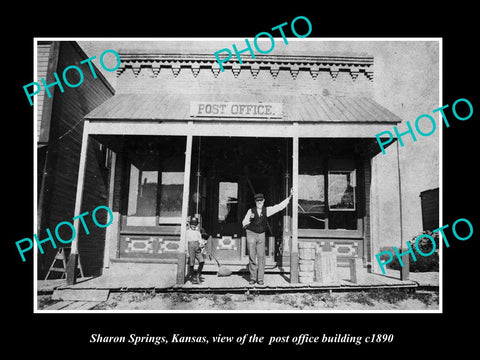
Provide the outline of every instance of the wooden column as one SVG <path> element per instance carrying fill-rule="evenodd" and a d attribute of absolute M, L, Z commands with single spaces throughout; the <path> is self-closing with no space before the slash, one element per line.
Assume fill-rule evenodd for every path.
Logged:
<path fill-rule="evenodd" d="M 110 264 L 110 250 L 112 243 L 115 243 L 116 238 L 118 234 L 114 231 L 116 227 L 110 227 L 110 226 L 106 228 L 105 240 L 104 257 L 104 268 L 109 268 Z M 110 167 L 109 185 L 108 200 L 108 206 L 113 212 L 114 208 L 113 204 L 114 202 L 115 177 L 116 157 L 116 153 L 112 152 Z M 118 222 L 118 215 L 117 220 Z"/>
<path fill-rule="evenodd" d="M 299 163 L 299 139 L 296 133 L 293 137 L 292 164 L 292 186 L 294 190 L 292 202 L 292 233 L 290 251 L 291 251 L 290 262 L 290 277 L 291 283 L 298 283 L 299 279 L 298 278 L 299 265 L 298 260 L 298 185 Z M 298 124 L 294 123 L 294 128 L 298 128 Z"/>
<path fill-rule="evenodd" d="M 185 275 L 186 265 L 186 254 L 187 250 L 186 235 L 186 219 L 188 215 L 189 196 L 190 188 L 191 157 L 192 155 L 192 134 L 188 133 L 186 141 L 185 162 L 184 175 L 183 196 L 182 205 L 181 228 L 179 253 L 177 271 L 177 284 L 183 284 Z M 191 122 L 188 124 L 191 125 Z"/>
<path fill-rule="evenodd" d="M 397 139 L 396 146 L 397 168 L 398 178 L 398 182 L 399 204 L 399 213 L 400 241 L 400 245 L 401 253 L 405 252 L 404 251 L 403 226 L 402 202 L 401 176 L 400 162 L 399 151 L 399 142 Z M 409 274 L 409 255 L 407 255 L 402 257 L 402 262 L 403 260 L 404 266 L 400 270 L 400 280 L 408 280 Z"/>
<path fill-rule="evenodd" d="M 364 154 L 362 160 L 363 165 L 364 185 L 364 194 L 365 210 L 363 218 L 364 220 L 364 235 L 363 258 L 368 267 L 371 272 L 371 265 L 372 261 L 371 254 L 371 213 L 370 211 L 371 207 L 371 181 L 372 175 L 371 162 L 371 158 Z"/>
<path fill-rule="evenodd" d="M 88 131 L 89 121 L 85 120 L 83 130 L 81 150 L 80 154 L 79 167 L 77 181 L 76 197 L 75 202 L 74 217 L 80 214 L 83 197 L 83 192 L 85 175 L 89 134 Z M 80 218 L 73 221 L 76 235 L 71 244 L 71 250 L 67 266 L 66 279 L 67 284 L 71 285 L 76 283 L 76 271 L 79 259 L 78 254 L 79 226 Z"/>

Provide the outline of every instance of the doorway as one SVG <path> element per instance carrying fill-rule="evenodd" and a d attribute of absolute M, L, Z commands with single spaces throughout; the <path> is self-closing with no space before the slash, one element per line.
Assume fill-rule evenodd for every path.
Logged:
<path fill-rule="evenodd" d="M 248 262 L 245 233 L 242 222 L 247 210 L 255 205 L 253 198 L 254 193 L 264 193 L 267 207 L 280 202 L 288 195 L 286 191 L 292 184 L 285 184 L 285 174 L 291 172 L 288 159 L 290 140 L 282 138 L 196 137 L 193 141 L 189 212 L 189 216 L 200 216 L 202 229 L 211 236 L 207 246 L 207 251 L 215 256 L 219 261 L 242 264 Z M 285 210 L 269 218 L 269 229 L 266 234 L 267 238 L 266 253 L 268 263 L 274 263 L 278 255 L 283 232 L 283 216 Z"/>

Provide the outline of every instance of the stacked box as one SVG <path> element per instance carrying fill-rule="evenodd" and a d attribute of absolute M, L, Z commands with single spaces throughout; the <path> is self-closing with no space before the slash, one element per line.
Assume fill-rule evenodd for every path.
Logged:
<path fill-rule="evenodd" d="M 299 242 L 298 246 L 299 248 L 299 283 L 310 283 L 314 281 L 315 258 L 316 244 L 313 242 Z"/>

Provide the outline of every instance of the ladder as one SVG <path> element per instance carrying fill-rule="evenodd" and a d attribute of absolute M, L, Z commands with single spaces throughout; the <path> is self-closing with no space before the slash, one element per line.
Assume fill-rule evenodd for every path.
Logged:
<path fill-rule="evenodd" d="M 47 280 L 51 273 L 55 272 L 59 272 L 62 273 L 61 278 L 62 279 L 66 277 L 67 260 L 67 256 L 66 251 L 71 249 L 68 247 L 60 247 L 57 252 L 49 269 L 46 275 L 45 280 Z M 78 268 L 80 272 L 80 276 L 84 278 L 84 275 L 82 267 L 80 261 L 80 256 L 78 259 Z M 58 261 L 61 261 L 63 267 L 57 267 L 58 265 L 54 264 Z"/>

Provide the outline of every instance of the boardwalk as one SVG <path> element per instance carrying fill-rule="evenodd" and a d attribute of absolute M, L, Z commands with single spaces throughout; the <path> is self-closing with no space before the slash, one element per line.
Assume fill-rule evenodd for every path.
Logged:
<path fill-rule="evenodd" d="M 247 275 L 243 273 L 235 273 L 227 277 L 219 277 L 214 273 L 204 273 L 204 282 L 200 284 L 193 284 L 189 281 L 182 285 L 176 285 L 174 270 L 163 272 L 161 278 L 158 272 L 150 273 L 146 272 L 130 273 L 107 272 L 100 277 L 79 279 L 76 285 L 66 285 L 65 280 L 59 280 L 37 281 L 37 293 L 50 293 L 56 289 L 102 289 L 128 291 L 151 289 L 170 291 L 195 291 L 244 292 L 248 290 L 263 291 L 283 291 L 334 290 L 355 290 L 375 288 L 398 288 L 439 287 L 438 273 L 411 273 L 409 280 L 404 281 L 400 280 L 398 271 L 390 271 L 385 275 L 364 272 L 363 282 L 355 283 L 351 282 L 347 268 L 338 268 L 338 281 L 330 283 L 320 283 L 316 282 L 307 284 L 290 284 L 288 274 L 276 273 L 265 273 L 265 286 L 249 285 Z"/>
<path fill-rule="evenodd" d="M 399 271 L 389 271 L 387 275 L 364 273 L 362 282 L 357 284 L 350 281 L 348 269 L 338 268 L 338 281 L 326 284 L 319 283 L 301 284 L 290 284 L 288 274 L 274 273 L 265 274 L 265 286 L 249 285 L 247 275 L 240 273 L 235 273 L 228 277 L 219 277 L 214 273 L 206 273 L 202 284 L 193 284 L 189 281 L 182 285 L 176 285 L 174 273 L 170 276 L 159 277 L 151 273 L 135 273 L 123 274 L 116 272 L 106 273 L 100 277 L 79 279 L 77 284 L 69 286 L 65 285 L 65 280 L 58 280 L 38 281 L 37 294 L 51 295 L 51 300 L 59 301 L 46 307 L 39 311 L 73 311 L 90 310 L 98 305 L 107 304 L 110 298 L 116 299 L 121 294 L 150 293 L 176 294 L 182 296 L 224 296 L 222 294 L 238 294 L 235 296 L 245 296 L 245 294 L 267 294 L 285 296 L 296 296 L 323 293 L 353 293 L 357 292 L 362 296 L 363 291 L 375 290 L 379 291 L 393 289 L 415 290 L 423 288 L 438 289 L 439 283 L 439 273 L 411 273 L 410 280 L 406 281 L 399 280 Z M 169 308 L 174 305 L 160 303 L 158 309 Z"/>

